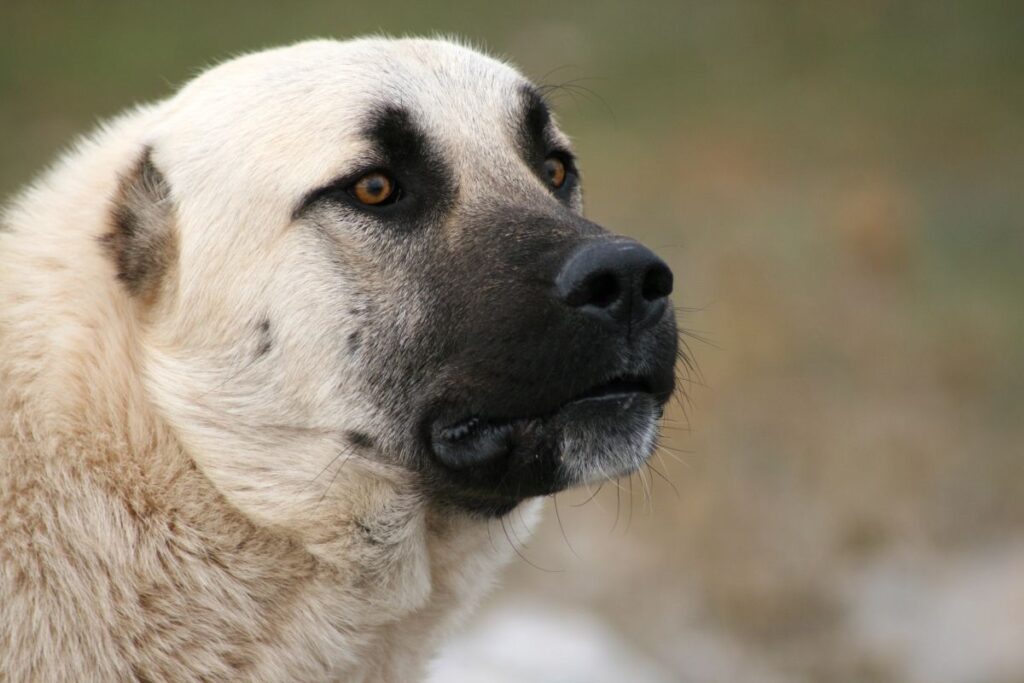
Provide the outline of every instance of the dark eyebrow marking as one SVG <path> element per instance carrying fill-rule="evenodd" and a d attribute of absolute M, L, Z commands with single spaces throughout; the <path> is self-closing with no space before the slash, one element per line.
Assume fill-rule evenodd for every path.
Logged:
<path fill-rule="evenodd" d="M 382 107 L 371 114 L 363 130 L 363 136 L 374 144 L 379 154 L 389 165 L 402 166 L 419 165 L 436 157 L 426 136 L 420 128 L 413 122 L 412 117 L 406 109 L 392 105 Z"/>
<path fill-rule="evenodd" d="M 543 170 L 546 160 L 552 156 L 559 158 L 565 165 L 568 175 L 564 185 L 551 191 L 562 201 L 567 201 L 579 188 L 579 174 L 574 153 L 556 137 L 550 109 L 541 90 L 531 84 L 522 84 L 520 91 L 521 106 L 518 135 L 521 152 L 526 162 L 541 178 L 543 182 L 547 183 Z"/>
<path fill-rule="evenodd" d="M 519 134 L 521 148 L 526 159 L 533 165 L 540 165 L 553 146 L 554 141 L 551 134 L 551 115 L 550 110 L 541 92 L 534 86 L 530 84 L 524 84 L 520 90 L 520 97 L 522 104 Z"/>
<path fill-rule="evenodd" d="M 359 166 L 324 186 L 306 195 L 292 216 L 298 218 L 311 206 L 327 199 L 343 198 L 351 184 L 370 171 L 383 170 L 393 175 L 399 185 L 409 196 L 404 213 L 416 210 L 434 214 L 447 210 L 454 199 L 455 189 L 454 175 L 440 151 L 431 141 L 407 109 L 393 105 L 383 105 L 370 111 L 361 129 L 361 136 L 371 145 Z"/>
<path fill-rule="evenodd" d="M 549 128 L 551 121 L 550 110 L 540 91 L 530 84 L 522 88 L 522 96 L 525 114 L 523 118 L 524 124 L 524 132 L 533 139 L 547 139 L 549 135 Z"/>

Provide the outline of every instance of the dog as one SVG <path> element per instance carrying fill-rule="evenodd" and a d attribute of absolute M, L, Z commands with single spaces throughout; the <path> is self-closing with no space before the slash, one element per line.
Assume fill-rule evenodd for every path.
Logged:
<path fill-rule="evenodd" d="M 670 269 L 652 250 L 584 219 L 577 161 L 539 89 L 507 64 L 445 39 L 314 41 L 239 57 L 204 72 L 167 100 L 123 114 L 80 143 L 9 205 L 0 231 L 0 678 L 12 681 L 413 681 L 421 678 L 438 643 L 477 603 L 512 552 L 489 537 L 488 523 L 517 509 L 530 521 L 548 493 L 633 472 L 652 454 L 664 405 L 674 391 L 677 344 Z"/>

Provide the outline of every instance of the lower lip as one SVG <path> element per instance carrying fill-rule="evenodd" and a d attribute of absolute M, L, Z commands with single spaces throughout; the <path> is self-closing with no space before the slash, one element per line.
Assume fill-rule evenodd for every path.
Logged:
<path fill-rule="evenodd" d="M 571 400 L 558 407 L 554 412 L 544 415 L 537 415 L 509 418 L 484 418 L 474 417 L 468 418 L 451 427 L 445 429 L 444 431 L 454 431 L 459 429 L 467 423 L 472 422 L 478 423 L 483 427 L 498 428 L 538 420 L 547 420 L 553 418 L 574 406 L 595 403 L 621 402 L 626 404 L 627 409 L 642 396 L 650 396 L 650 392 L 634 391 L 622 391 L 583 397 Z"/>
<path fill-rule="evenodd" d="M 585 397 L 572 400 L 562 405 L 553 413 L 547 415 L 516 418 L 491 419 L 469 418 L 443 429 L 430 428 L 430 448 L 441 463 L 453 469 L 463 469 L 495 460 L 515 448 L 515 431 L 532 423 L 538 427 L 545 426 L 571 412 L 583 411 L 583 414 L 574 415 L 569 419 L 607 419 L 614 416 L 610 412 L 620 413 L 632 410 L 640 402 L 654 395 L 643 391 L 624 391 Z M 593 410 L 597 415 L 585 415 Z M 467 426 L 472 421 L 472 427 Z"/>
<path fill-rule="evenodd" d="M 562 407 L 560 411 L 570 406 L 590 403 L 621 402 L 625 404 L 624 407 L 628 409 L 637 400 L 643 396 L 650 396 L 649 392 L 630 391 L 628 392 L 618 392 L 605 394 L 577 399 L 569 402 Z"/>

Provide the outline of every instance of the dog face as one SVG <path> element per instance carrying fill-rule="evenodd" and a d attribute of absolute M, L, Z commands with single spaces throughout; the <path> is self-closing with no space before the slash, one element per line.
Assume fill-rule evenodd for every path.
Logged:
<path fill-rule="evenodd" d="M 650 456 L 663 406 L 673 391 L 676 333 L 670 294 L 673 274 L 650 250 L 582 218 L 580 177 L 569 143 L 556 126 L 538 90 L 508 66 L 448 42 L 371 40 L 346 43 L 316 42 L 244 57 L 211 70 L 153 111 L 143 159 L 124 177 L 109 243 L 123 281 L 141 304 L 145 333 L 143 366 L 150 393 L 197 462 L 230 499 L 271 522 L 356 494 L 353 481 L 364 476 L 410 482 L 420 496 L 482 514 L 502 514 L 526 498 L 630 472 Z"/>

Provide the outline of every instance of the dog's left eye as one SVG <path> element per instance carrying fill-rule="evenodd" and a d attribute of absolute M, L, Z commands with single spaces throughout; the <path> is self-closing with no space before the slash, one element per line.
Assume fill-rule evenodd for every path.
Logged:
<path fill-rule="evenodd" d="M 545 160 L 543 170 L 549 184 L 555 189 L 560 189 L 565 183 L 568 174 L 568 170 L 564 161 L 557 156 L 550 156 Z"/>
<path fill-rule="evenodd" d="M 383 206 L 397 201 L 400 195 L 400 190 L 392 177 L 382 171 L 373 171 L 359 178 L 349 189 L 350 194 L 359 202 L 368 206 Z"/>

